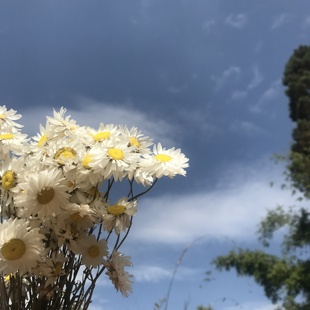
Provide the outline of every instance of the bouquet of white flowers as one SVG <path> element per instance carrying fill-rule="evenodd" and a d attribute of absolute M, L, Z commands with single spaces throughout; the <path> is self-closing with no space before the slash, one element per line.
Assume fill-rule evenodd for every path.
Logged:
<path fill-rule="evenodd" d="M 172 178 L 178 174 L 185 176 L 189 161 L 179 149 L 165 149 L 160 144 L 154 145 L 149 137 L 145 136 L 136 128 L 129 129 L 125 126 L 101 123 L 97 129 L 79 125 L 69 116 L 65 116 L 66 109 L 62 108 L 57 113 L 54 109 L 53 117 L 47 117 L 45 128 L 40 124 L 40 132 L 30 139 L 20 131 L 23 126 L 15 122 L 22 116 L 3 105 L 0 109 L 0 189 L 1 193 L 0 228 L 0 309 L 87 309 L 91 301 L 96 282 L 103 273 L 107 275 L 117 290 L 126 297 L 131 293 L 132 277 L 124 268 L 132 266 L 130 258 L 119 251 L 130 230 L 133 217 L 137 211 L 138 198 L 148 192 L 155 184 L 158 179 L 164 176 Z M 127 179 L 128 187 L 124 195 L 114 184 Z M 135 193 L 137 188 L 141 189 L 139 193 Z M 118 197 L 112 202 L 112 197 Z"/>

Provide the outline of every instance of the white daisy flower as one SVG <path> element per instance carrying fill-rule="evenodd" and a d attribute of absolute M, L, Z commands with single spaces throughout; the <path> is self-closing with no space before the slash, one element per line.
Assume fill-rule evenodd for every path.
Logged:
<path fill-rule="evenodd" d="M 90 152 L 93 157 L 93 162 L 88 166 L 92 167 L 95 172 L 100 172 L 105 179 L 109 179 L 112 175 L 115 181 L 122 180 L 129 173 L 136 168 L 137 163 L 139 156 L 139 154 L 132 152 L 132 148 L 128 147 L 126 142 L 118 143 L 114 141 L 107 146 L 102 146 L 94 147 Z"/>
<path fill-rule="evenodd" d="M 47 116 L 47 122 L 51 125 L 54 131 L 59 137 L 76 135 L 75 134 L 74 130 L 75 131 L 77 127 L 76 121 L 71 119 L 71 115 L 65 116 L 67 109 L 61 107 L 59 112 L 56 112 L 54 108 L 53 113 L 53 117 L 51 117 Z"/>
<path fill-rule="evenodd" d="M 27 220 L 21 219 L 10 219 L 0 224 L 0 271 L 6 274 L 15 273 L 18 271 L 22 274 L 29 272 L 31 273 L 32 268 L 36 267 L 38 261 L 41 261 L 45 253 L 44 245 L 42 240 L 46 237 L 39 233 L 39 228 L 30 228 Z"/>
<path fill-rule="evenodd" d="M 17 128 L 21 128 L 24 126 L 20 124 L 19 124 L 13 121 L 20 119 L 23 116 L 20 114 L 16 114 L 16 111 L 12 109 L 8 110 L 7 109 L 5 105 L 4 106 L 0 106 L 0 129 L 2 130 L 8 128 L 16 127 Z"/>
<path fill-rule="evenodd" d="M 185 176 L 187 172 L 183 169 L 189 167 L 188 160 L 182 152 L 181 154 L 181 150 L 173 148 L 169 149 L 162 148 L 161 144 L 159 143 L 153 147 L 153 155 L 146 154 L 142 160 L 141 159 L 140 165 L 149 173 L 157 178 L 161 178 L 163 176 L 167 176 L 171 178 L 178 174 Z"/>
<path fill-rule="evenodd" d="M 77 166 L 79 179 L 83 182 L 92 186 L 96 186 L 103 181 L 103 176 L 101 172 L 101 168 L 97 165 L 101 162 L 97 160 L 96 163 L 94 161 L 95 157 L 92 153 L 92 149 L 87 149 L 89 150 L 84 149 L 80 154 L 80 161 L 79 161 Z"/>
<path fill-rule="evenodd" d="M 29 143 L 25 145 L 24 149 L 24 153 L 27 157 L 29 161 L 32 161 L 43 164 L 48 156 L 48 149 L 50 146 L 51 141 L 45 129 L 41 124 L 40 127 L 40 132 L 35 136 L 31 137 L 31 139 Z"/>
<path fill-rule="evenodd" d="M 72 130 L 72 135 L 71 133 L 70 139 L 74 140 L 78 140 L 82 147 L 83 144 L 83 147 L 87 148 L 91 145 L 93 140 L 91 136 L 89 134 L 89 127 L 83 126 L 78 126 L 78 124 L 74 130 Z"/>
<path fill-rule="evenodd" d="M 27 134 L 23 134 L 13 128 L 11 129 L 13 130 L 5 131 L 1 131 L 0 134 L 0 153 L 2 154 L 6 154 L 10 152 L 11 151 L 16 154 L 20 155 L 23 149 L 24 144 L 27 142 Z M 3 158 L 3 156 L 0 157 Z"/>
<path fill-rule="evenodd" d="M 150 151 L 149 147 L 153 144 L 152 140 L 148 136 L 144 136 L 141 131 L 137 131 L 139 130 L 135 127 L 130 128 L 129 130 L 126 126 L 122 126 L 120 130 L 123 138 L 127 141 L 129 147 L 133 147 L 133 151 L 142 154 L 146 154 L 150 153 Z"/>
<path fill-rule="evenodd" d="M 62 209 L 69 201 L 70 196 L 67 192 L 66 180 L 63 177 L 61 170 L 57 169 L 51 169 L 47 170 L 44 170 L 37 173 L 31 174 L 27 177 L 27 181 L 19 184 L 21 191 L 15 196 L 15 204 L 20 209 L 23 216 L 37 215 L 41 218 L 46 218 L 57 215 L 58 213 L 62 212 Z"/>
<path fill-rule="evenodd" d="M 1 163 L 0 174 L 0 182 L 1 198 L 1 202 L 7 206 L 13 202 L 13 198 L 19 190 L 17 186 L 19 180 L 19 176 L 24 170 L 24 161 L 22 157 L 17 158 L 7 159 Z"/>
<path fill-rule="evenodd" d="M 104 259 L 103 257 L 108 255 L 107 243 L 106 239 L 102 239 L 98 241 L 94 235 L 90 235 L 82 239 L 77 240 L 75 244 L 73 245 L 72 246 L 72 250 L 75 254 L 82 255 L 82 262 L 85 266 L 90 267 L 96 267 L 104 263 Z"/>
<path fill-rule="evenodd" d="M 45 283 L 45 288 L 49 286 L 50 284 L 54 284 L 59 277 L 65 275 L 66 273 L 64 266 L 65 262 L 69 259 L 61 252 L 53 251 L 51 255 L 51 257 L 47 257 L 44 261 L 44 262 L 38 265 L 38 271 L 39 275 L 44 275 L 47 279 Z"/>
<path fill-rule="evenodd" d="M 88 128 L 89 132 L 89 134 L 92 138 L 92 143 L 93 145 L 100 144 L 105 144 L 112 139 L 115 139 L 119 134 L 118 128 L 116 125 L 112 124 L 106 124 L 100 123 L 98 130 L 96 130 L 92 128 Z"/>
<path fill-rule="evenodd" d="M 138 183 L 136 184 L 141 184 L 144 186 L 148 186 L 152 184 L 154 180 L 153 176 L 151 174 L 141 167 L 138 166 L 136 169 L 128 174 L 128 178 L 129 180 L 133 180 L 133 179 Z"/>
<path fill-rule="evenodd" d="M 34 152 L 42 152 L 49 144 L 52 140 L 54 135 L 55 135 L 52 129 L 52 127 L 48 122 L 45 127 L 41 124 L 39 126 L 39 133 L 38 133 L 34 136 L 30 139 L 32 139 L 30 143 L 29 148 Z"/>
<path fill-rule="evenodd" d="M 107 205 L 104 210 L 103 219 L 104 229 L 109 232 L 113 230 L 118 234 L 122 231 L 124 231 L 130 226 L 131 218 L 137 211 L 136 204 L 137 206 L 137 200 L 129 202 L 127 197 L 122 197 L 124 198 L 119 199 L 116 204 L 112 205 Z"/>
<path fill-rule="evenodd" d="M 98 219 L 96 217 L 96 212 L 90 208 L 90 206 L 86 204 L 81 204 L 74 203 L 66 205 L 63 212 L 58 215 L 57 220 L 57 225 L 60 231 L 65 231 L 69 229 L 76 231 L 85 231 L 93 227 L 95 223 L 98 223 Z"/>
<path fill-rule="evenodd" d="M 71 203 L 75 203 L 81 205 L 90 204 L 96 198 L 100 197 L 100 192 L 96 189 L 100 187 L 100 182 L 94 183 L 90 182 L 90 179 L 92 179 L 92 175 L 90 172 L 89 176 L 83 174 L 78 170 L 70 170 L 70 173 L 65 173 L 65 177 L 67 182 L 68 189 L 68 193 L 71 195 L 70 200 Z M 98 180 L 98 173 L 94 175 L 94 180 Z M 102 179 L 102 176 L 99 177 Z"/>
<path fill-rule="evenodd" d="M 75 166 L 80 159 L 79 154 L 79 149 L 81 148 L 81 144 L 80 144 L 78 139 L 70 140 L 72 139 L 62 138 L 57 141 L 51 145 L 49 146 L 48 151 L 49 158 L 53 160 L 55 164 L 61 166 L 70 165 L 74 164 Z M 50 164 L 52 165 L 52 161 Z"/>
<path fill-rule="evenodd" d="M 125 267 L 131 267 L 132 263 L 130 261 L 130 256 L 125 256 L 121 253 L 115 250 L 114 250 L 112 254 L 110 259 L 104 263 L 107 269 L 106 273 L 109 277 L 113 284 L 116 290 L 121 292 L 124 297 L 128 297 L 130 292 L 132 294 L 132 283 L 131 279 L 133 276 L 128 273 L 125 269 Z"/>

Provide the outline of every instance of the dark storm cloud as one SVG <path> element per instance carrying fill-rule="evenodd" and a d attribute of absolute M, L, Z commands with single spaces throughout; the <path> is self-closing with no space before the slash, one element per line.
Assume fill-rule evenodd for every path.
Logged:
<path fill-rule="evenodd" d="M 96 101 L 118 105 L 130 104 L 145 114 L 155 111 L 157 116 L 172 124 L 181 124 L 184 131 L 180 134 L 188 144 L 193 141 L 208 148 L 208 157 L 212 167 L 220 160 L 219 153 L 225 162 L 234 157 L 238 159 L 248 151 L 252 154 L 266 142 L 265 136 L 258 136 L 250 149 L 242 133 L 232 132 L 229 128 L 236 128 L 236 124 L 252 124 L 257 128 L 269 130 L 276 136 L 283 129 L 269 115 L 281 115 L 277 110 L 282 103 L 267 102 L 260 115 L 251 115 L 250 107 L 258 103 L 263 94 L 273 82 L 280 79 L 284 65 L 293 49 L 298 45 L 299 40 L 296 34 L 301 32 L 297 21 L 302 19 L 297 13 L 297 7 L 288 0 L 275 2 L 267 7 L 258 1 L 223 1 L 187 0 L 95 1 L 67 0 L 63 1 L 13 1 L 0 3 L 0 95 L 1 103 L 16 109 L 39 105 L 47 105 L 55 107 L 62 105 L 78 110 L 77 98 L 88 98 Z M 253 69 L 259 67 L 259 72 L 265 80 L 248 90 L 248 85 L 253 79 Z M 193 150 L 191 156 L 198 166 L 206 154 Z M 289 12 L 293 17 L 273 28 L 276 19 Z M 230 144 L 230 153 L 226 153 L 228 139 Z M 295 22 L 293 27 L 289 22 Z"/>
<path fill-rule="evenodd" d="M 203 28 L 203 24 L 208 15 L 209 4 L 199 1 L 194 5 L 186 1 L 171 1 L 163 6 L 163 2 L 139 1 L 91 1 L 58 1 L 48 2 L 30 1 L 1 4 L 1 22 L 0 81 L 1 100 L 9 103 L 40 104 L 62 103 L 79 95 L 101 100 L 121 102 L 130 100 L 138 104 L 176 103 L 185 104 L 194 100 L 203 101 L 207 92 L 205 72 L 208 68 L 209 57 L 212 52 Z"/>
<path fill-rule="evenodd" d="M 138 1 L 69 1 L 21 1 L 1 2 L 0 7 L 0 37 L 1 41 L 0 58 L 0 98 L 2 102 L 14 105 L 23 104 L 67 104 L 74 101 L 76 96 L 85 96 L 98 100 L 122 103 L 128 101 L 140 106 L 148 105 L 148 109 L 157 109 L 160 104 L 167 114 L 171 113 L 177 105 L 190 107 L 203 105 L 210 101 L 222 101 L 221 95 L 210 92 L 215 86 L 210 77 L 217 76 L 231 66 L 252 65 L 253 55 L 249 52 L 260 39 L 264 44 L 266 30 L 271 27 L 277 17 L 291 9 L 288 4 L 283 5 L 283 1 L 275 1 L 274 8 L 269 7 L 267 12 L 265 6 L 257 2 L 239 1 L 231 3 L 224 1 L 187 1 L 183 0 L 159 1 L 142 0 Z M 282 45 L 273 41 L 267 43 L 276 47 Z M 279 13 L 279 5 L 284 11 Z"/>

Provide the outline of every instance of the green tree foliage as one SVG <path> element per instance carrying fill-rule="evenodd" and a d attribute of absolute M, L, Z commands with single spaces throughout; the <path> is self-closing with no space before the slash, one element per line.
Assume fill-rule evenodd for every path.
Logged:
<path fill-rule="evenodd" d="M 260 223 L 258 233 L 259 239 L 267 249 L 275 232 L 281 228 L 286 227 L 287 232 L 282 242 L 282 256 L 271 255 L 266 251 L 242 249 L 232 251 L 227 255 L 218 257 L 212 261 L 218 270 L 235 270 L 239 276 L 248 276 L 253 278 L 264 290 L 267 297 L 274 303 L 283 303 L 279 309 L 296 310 L 310 310 L 310 259 L 308 251 L 310 244 L 310 215 L 307 208 L 286 211 L 279 207 L 268 212 L 266 218 Z M 287 176 L 293 188 L 300 191 L 306 199 L 307 204 L 310 197 L 310 46 L 301 46 L 296 49 L 286 65 L 283 78 L 283 85 L 287 87 L 286 94 L 289 99 L 290 118 L 297 124 L 292 133 L 293 142 L 288 159 Z"/>
<path fill-rule="evenodd" d="M 200 305 L 200 306 L 197 307 L 197 310 L 212 310 L 214 309 L 210 306 L 206 307 Z"/>
<path fill-rule="evenodd" d="M 289 98 L 290 118 L 295 122 L 301 119 L 310 119 L 309 100 L 310 78 L 310 46 L 301 46 L 296 49 L 286 65 L 283 78 L 283 85 L 287 87 L 286 94 Z"/>
<path fill-rule="evenodd" d="M 239 249 L 236 251 L 232 251 L 227 255 L 217 257 L 213 262 L 219 270 L 227 270 L 235 269 L 239 276 L 250 276 L 263 288 L 267 297 L 274 303 L 282 302 L 282 309 L 293 310 L 310 309 L 310 261 L 306 253 L 306 249 L 310 244 L 310 230 L 309 215 L 306 210 L 296 211 L 291 210 L 286 212 L 279 207 L 275 210 L 270 211 L 264 220 L 260 223 L 259 234 L 259 238 L 267 248 L 268 247 L 275 231 L 285 226 L 289 229 L 283 241 L 283 252 L 281 257 L 269 254 L 267 252 L 258 250 Z M 296 297 L 303 297 L 302 302 Z M 297 249 L 301 250 L 299 255 L 297 255 Z M 302 258 L 306 256 L 306 260 Z"/>
<path fill-rule="evenodd" d="M 310 46 L 301 46 L 294 51 L 294 52 L 287 63 L 284 72 L 283 81 L 283 85 L 286 86 L 286 94 L 289 99 L 290 118 L 296 123 L 296 127 L 293 131 L 292 135 L 294 142 L 291 147 L 290 162 L 288 168 L 288 175 L 294 186 L 299 190 L 304 193 L 306 197 L 310 197 Z"/>

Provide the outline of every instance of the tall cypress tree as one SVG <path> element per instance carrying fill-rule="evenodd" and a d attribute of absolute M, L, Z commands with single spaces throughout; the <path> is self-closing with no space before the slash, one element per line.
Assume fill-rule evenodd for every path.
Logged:
<path fill-rule="evenodd" d="M 264 290 L 267 297 L 274 303 L 282 302 L 282 309 L 293 310 L 310 310 L 310 256 L 305 254 L 310 245 L 310 218 L 308 208 L 304 208 L 299 211 L 285 211 L 280 207 L 274 210 L 269 211 L 265 219 L 260 223 L 259 238 L 267 248 L 275 231 L 284 226 L 288 226 L 288 232 L 284 238 L 282 256 L 271 255 L 264 251 L 254 251 L 241 248 L 237 251 L 231 251 L 228 255 L 217 257 L 213 262 L 217 269 L 222 270 L 235 269 L 238 275 L 252 277 Z M 302 192 L 305 198 L 310 198 L 310 46 L 301 46 L 295 50 L 285 66 L 283 81 L 289 101 L 289 116 L 296 125 L 292 133 L 293 141 L 288 159 L 287 173 L 294 188 Z M 303 255 L 297 255 L 296 249 Z M 297 296 L 303 296 L 302 301 Z"/>
<path fill-rule="evenodd" d="M 283 83 L 286 87 L 286 94 L 289 99 L 290 118 L 296 123 L 296 127 L 293 131 L 292 136 L 294 141 L 291 147 L 291 152 L 289 160 L 288 173 L 294 187 L 303 192 L 306 197 L 310 197 L 310 46 L 301 46 L 296 49 L 286 65 L 283 78 Z"/>

